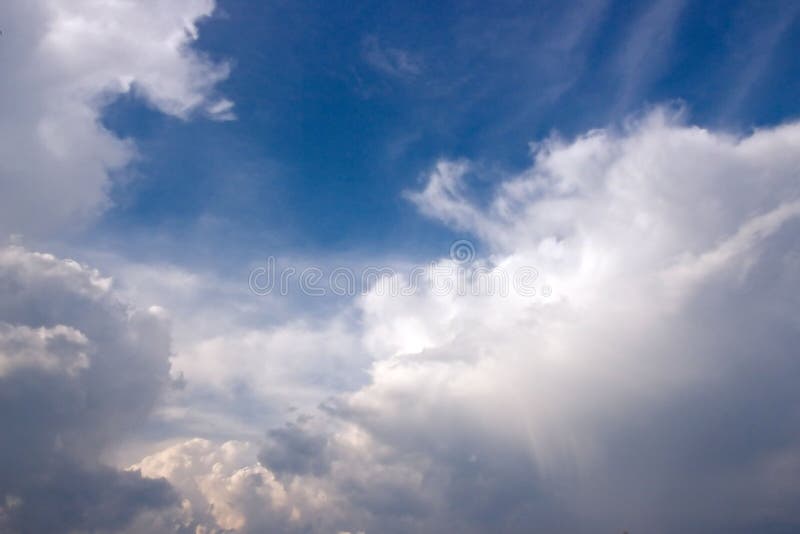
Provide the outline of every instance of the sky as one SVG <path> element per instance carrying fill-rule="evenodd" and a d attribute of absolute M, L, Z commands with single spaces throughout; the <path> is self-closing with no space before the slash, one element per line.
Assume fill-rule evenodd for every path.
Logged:
<path fill-rule="evenodd" d="M 606 532 L 786 533 L 800 531 L 800 359 L 800 29 L 800 3 L 789 1 L 590 0 L 562 2 L 246 2 L 238 0 L 7 0 L 0 10 L 0 533 L 143 533 Z"/>

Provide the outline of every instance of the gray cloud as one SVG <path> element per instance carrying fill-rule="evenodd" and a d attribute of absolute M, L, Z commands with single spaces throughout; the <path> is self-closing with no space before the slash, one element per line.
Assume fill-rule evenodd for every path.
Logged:
<path fill-rule="evenodd" d="M 118 530 L 141 510 L 175 504 L 177 496 L 166 481 L 144 479 L 136 472 L 121 472 L 102 464 L 101 458 L 113 445 L 118 444 L 148 415 L 169 379 L 170 340 L 167 325 L 156 312 L 135 311 L 119 300 L 110 289 L 110 280 L 79 264 L 15 247 L 0 248 L 0 411 L 4 437 L 0 442 L 0 522 L 4 532 L 32 532 Z"/>
<path fill-rule="evenodd" d="M 106 467 L 87 468 L 70 462 L 52 458 L 45 462 L 46 471 L 37 473 L 34 481 L 28 475 L 18 480 L 12 489 L 14 495 L 5 502 L 18 502 L 5 510 L 0 516 L 0 525 L 4 532 L 44 533 L 65 531 L 74 532 L 119 532 L 141 512 L 153 509 L 161 509 L 177 503 L 177 495 L 169 483 L 163 480 L 144 479 L 139 473 L 119 471 Z"/>
<path fill-rule="evenodd" d="M 259 455 L 259 461 L 273 472 L 279 475 L 284 474 L 305 474 L 324 475 L 330 468 L 326 450 L 327 442 L 326 436 L 312 433 L 293 423 L 287 423 L 285 427 L 270 430 L 268 434 L 268 441 Z"/>

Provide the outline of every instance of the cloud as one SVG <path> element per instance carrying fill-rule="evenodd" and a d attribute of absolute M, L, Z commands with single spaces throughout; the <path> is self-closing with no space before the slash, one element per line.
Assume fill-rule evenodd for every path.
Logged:
<path fill-rule="evenodd" d="M 99 123 L 103 107 L 121 94 L 133 92 L 163 113 L 185 119 L 198 113 L 220 121 L 232 118 L 231 103 L 215 95 L 214 85 L 228 75 L 228 65 L 214 62 L 190 47 L 198 35 L 197 22 L 211 14 L 215 6 L 211 0 L 184 0 L 177 2 L 121 2 L 101 3 L 86 1 L 62 2 L 44 0 L 33 2 L 3 2 L 0 12 L 4 25 L 0 54 L 5 82 L 0 90 L 0 172 L 0 232 L 40 235 L 78 226 L 109 207 L 108 193 L 114 172 L 124 167 L 136 154 L 132 141 L 118 138 Z"/>
<path fill-rule="evenodd" d="M 0 377 L 8 376 L 21 369 L 29 368 L 73 375 L 88 367 L 88 358 L 84 351 L 88 341 L 82 333 L 74 329 L 61 325 L 51 328 L 42 327 L 37 329 L 21 326 L 2 324 L 0 328 Z"/>
<path fill-rule="evenodd" d="M 370 360 L 360 345 L 358 336 L 349 322 L 338 317 L 330 321 L 311 321 L 300 319 L 257 328 L 244 328 L 240 323 L 223 333 L 195 332 L 194 337 L 177 346 L 172 368 L 185 379 L 185 389 L 172 397 L 169 404 L 154 414 L 168 424 L 166 437 L 196 435 L 218 439 L 253 439 L 263 435 L 263 427 L 279 424 L 288 412 L 311 409 L 330 396 L 356 389 L 368 381 L 367 371 Z"/>
<path fill-rule="evenodd" d="M 744 532 L 796 529 L 800 448 L 797 344 L 800 340 L 800 231 L 799 194 L 800 124 L 793 123 L 738 136 L 685 125 L 680 115 L 658 108 L 622 126 L 592 131 L 568 141 L 553 137 L 535 145 L 532 167 L 499 183 L 488 202 L 472 203 L 465 176 L 474 170 L 468 162 L 440 162 L 425 188 L 409 195 L 423 212 L 478 238 L 484 255 L 474 260 L 490 268 L 534 266 L 553 291 L 550 296 L 472 294 L 447 297 L 423 291 L 411 296 L 369 294 L 353 303 L 361 319 L 358 334 L 374 359 L 370 384 L 326 401 L 317 411 L 268 433 L 257 463 L 254 452 L 223 469 L 266 469 L 269 491 L 257 513 L 241 507 L 240 532 L 263 532 L 266 508 L 287 519 L 283 530 L 394 532 L 528 532 L 532 528 L 549 531 Z M 238 490 L 215 494 L 214 502 L 243 502 Z M 167 467 L 154 472 L 180 485 Z M 276 504 L 276 489 L 282 487 L 286 500 Z"/>
<path fill-rule="evenodd" d="M 188 501 L 180 511 L 175 511 L 172 523 L 184 528 L 206 528 L 197 532 L 237 531 L 255 523 L 269 531 L 287 531 L 288 526 L 296 515 L 288 498 L 286 490 L 267 469 L 257 464 L 255 460 L 258 448 L 246 442 L 230 441 L 220 445 L 201 439 L 194 439 L 171 447 L 144 459 L 133 467 L 147 477 L 167 477 L 182 493 Z"/>
<path fill-rule="evenodd" d="M 269 439 L 267 445 L 260 451 L 259 461 L 276 473 L 303 474 L 310 473 L 321 475 L 328 471 L 330 467 L 326 454 L 327 442 L 325 436 L 311 433 L 296 424 L 288 423 L 285 427 L 273 429 L 269 433 Z"/>
<path fill-rule="evenodd" d="M 157 313 L 137 311 L 119 300 L 111 289 L 110 280 L 75 262 L 15 247 L 0 248 L 0 407 L 4 438 L 0 443 L 0 529 L 4 532 L 30 532 L 118 530 L 142 511 L 174 504 L 177 496 L 166 481 L 145 479 L 135 472 L 122 472 L 103 464 L 102 458 L 135 429 L 150 412 L 169 379 L 170 340 L 167 325 Z"/>
<path fill-rule="evenodd" d="M 364 61 L 373 68 L 382 73 L 391 77 L 403 79 L 411 78 L 420 74 L 422 70 L 420 60 L 407 51 L 398 48 L 382 46 L 377 37 L 373 36 L 366 36 L 362 41 L 361 54 Z"/>
<path fill-rule="evenodd" d="M 670 47 L 681 16 L 686 6 L 685 0 L 659 0 L 646 8 L 633 24 L 631 29 L 616 55 L 616 69 L 621 80 L 616 106 L 620 109 L 628 109 L 641 90 L 654 81 L 659 68 L 669 64 Z"/>
<path fill-rule="evenodd" d="M 357 389 L 367 382 L 371 357 L 362 346 L 358 329 L 352 314 L 335 314 L 329 317 L 324 307 L 326 300 L 299 296 L 256 295 L 249 289 L 246 269 L 233 276 L 223 276 L 207 271 L 160 263 L 136 263 L 107 253 L 88 256 L 105 271 L 115 273 L 115 289 L 118 294 L 143 306 L 159 306 L 170 320 L 172 339 L 171 371 L 181 389 L 172 389 L 148 419 L 145 432 L 150 440 L 174 440 L 197 436 L 218 441 L 259 439 L 267 428 L 282 424 L 287 414 L 312 409 L 330 396 Z M 126 453 L 123 463 L 130 463 L 142 454 Z M 153 449 L 142 444 L 144 453 Z"/>
<path fill-rule="evenodd" d="M 740 47 L 736 54 L 730 54 L 740 62 L 735 68 L 734 81 L 728 84 L 728 93 L 722 103 L 721 108 L 718 113 L 722 116 L 733 116 L 734 112 L 738 112 L 757 85 L 764 80 L 769 73 L 768 69 L 780 47 L 781 42 L 800 14 L 800 6 L 790 2 L 777 3 L 773 14 L 768 11 L 759 14 L 762 19 L 755 23 L 748 24 L 748 31 L 735 40 L 736 47 Z"/>

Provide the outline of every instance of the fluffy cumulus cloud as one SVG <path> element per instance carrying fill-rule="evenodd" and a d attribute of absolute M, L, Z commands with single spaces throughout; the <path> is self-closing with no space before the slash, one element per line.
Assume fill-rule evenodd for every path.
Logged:
<path fill-rule="evenodd" d="M 191 42 L 198 37 L 197 22 L 213 13 L 213 0 L 183 0 L 175 2 L 112 2 L 39 0 L 3 2 L 0 8 L 3 31 L 0 52 L 4 80 L 0 94 L 0 233 L 44 234 L 84 222 L 109 206 L 110 173 L 123 167 L 136 153 L 131 141 L 118 138 L 99 122 L 101 111 L 116 95 L 133 91 L 163 113 L 185 118 L 196 112 L 221 120 L 232 118 L 232 103 L 214 94 L 214 85 L 227 76 L 228 68 L 192 50 Z"/>
<path fill-rule="evenodd" d="M 170 339 L 167 325 L 158 310 L 138 311 L 119 300 L 111 289 L 111 280 L 80 264 L 16 247 L 0 248 L 0 412 L 3 424 L 0 446 L 0 529 L 4 532 L 50 532 L 117 531 L 142 511 L 161 508 L 176 503 L 177 495 L 166 481 L 143 478 L 138 472 L 120 471 L 105 464 L 101 458 L 144 420 L 169 382 Z"/>
<path fill-rule="evenodd" d="M 785 532 L 799 528 L 800 412 L 797 348 L 800 338 L 800 124 L 794 123 L 737 136 L 689 126 L 671 111 L 656 110 L 621 127 L 593 131 L 569 141 L 553 138 L 535 145 L 532 167 L 502 182 L 487 201 L 476 202 L 468 184 L 474 170 L 468 162 L 440 162 L 422 190 L 408 195 L 426 214 L 476 237 L 481 255 L 460 267 L 470 272 L 514 273 L 535 266 L 532 292 L 512 286 L 508 294 L 466 284 L 467 291 L 440 291 L 434 286 L 403 297 L 374 292 L 357 300 L 360 344 L 374 358 L 369 385 L 335 397 L 266 434 L 257 454 L 251 444 L 190 441 L 145 458 L 138 466 L 146 474 L 171 480 L 185 495 L 197 523 L 207 529 L 369 532 L 528 532 L 533 529 L 555 532 Z M 63 369 L 80 368 L 80 340 L 65 331 L 23 331 L 17 335 L 57 340 L 66 351 L 35 364 Z M 442 259 L 438 267 L 455 267 L 453 259 Z"/>
<path fill-rule="evenodd" d="M 298 496 L 290 500 L 286 488 L 278 482 L 272 473 L 256 462 L 257 447 L 249 443 L 238 441 L 229 441 L 220 446 L 203 439 L 195 439 L 178 444 L 145 459 L 133 468 L 150 477 L 167 477 L 184 494 L 184 502 L 180 508 L 174 508 L 168 516 L 171 523 L 164 523 L 164 516 L 148 517 L 144 514 L 132 528 L 149 532 L 154 520 L 159 527 L 166 524 L 201 532 L 232 532 L 242 529 L 248 524 L 258 524 L 263 531 L 285 531 L 297 513 L 292 500 L 298 500 Z"/>

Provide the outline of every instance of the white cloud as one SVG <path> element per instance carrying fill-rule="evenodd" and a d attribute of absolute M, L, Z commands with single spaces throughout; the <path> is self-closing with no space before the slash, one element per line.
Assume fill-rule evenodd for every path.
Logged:
<path fill-rule="evenodd" d="M 289 405 L 293 402 L 303 404 L 307 389 L 314 405 L 324 399 L 325 392 L 338 391 L 354 379 L 353 374 L 359 364 L 365 366 L 369 364 L 363 357 L 359 358 L 360 347 L 357 338 L 343 321 L 312 325 L 300 320 L 267 329 L 240 330 L 202 340 L 178 354 L 174 362 L 176 369 L 182 371 L 188 380 L 214 386 L 223 391 L 228 391 L 245 377 L 248 385 L 258 396 L 265 395 Z"/>
<path fill-rule="evenodd" d="M 532 526 L 547 531 L 618 530 L 665 532 L 749 531 L 797 526 L 800 517 L 792 506 L 800 492 L 779 466 L 794 470 L 800 456 L 800 434 L 794 424 L 800 403 L 794 378 L 799 370 L 795 348 L 800 340 L 798 169 L 800 165 L 800 123 L 789 124 L 739 137 L 685 125 L 665 111 L 657 110 L 619 129 L 596 130 L 571 141 L 552 139 L 538 145 L 531 168 L 500 183 L 486 207 L 470 202 L 464 178 L 470 164 L 441 162 L 423 191 L 409 195 L 425 213 L 479 237 L 487 255 L 478 261 L 512 270 L 529 264 L 554 291 L 551 297 L 480 295 L 442 297 L 425 291 L 409 297 L 369 294 L 355 303 L 362 319 L 358 334 L 374 361 L 371 384 L 325 403 L 321 411 L 268 434 L 260 459 L 306 526 L 318 531 L 442 532 L 529 531 Z M 297 495 L 298 489 L 332 499 L 332 506 L 316 507 Z M 241 531 L 256 533 L 260 519 L 245 517 Z M 292 345 L 274 345 L 290 356 Z"/>
<path fill-rule="evenodd" d="M 197 22 L 212 13 L 214 5 L 212 0 L 184 0 L 177 2 L 111 2 L 5 1 L 0 8 L 0 17 L 4 24 L 0 55 L 5 83 L 0 88 L 0 210 L 0 233 L 45 234 L 83 223 L 109 206 L 110 173 L 123 167 L 136 155 L 132 141 L 117 138 L 100 124 L 101 109 L 119 94 L 134 91 L 161 112 L 185 119 L 196 112 L 221 120 L 232 119 L 231 102 L 215 96 L 214 85 L 228 75 L 228 65 L 215 63 L 190 47 L 197 34 Z"/>
<path fill-rule="evenodd" d="M 136 263 L 108 254 L 89 255 L 93 263 L 103 265 L 103 271 L 116 273 L 115 290 L 122 296 L 143 306 L 157 306 L 169 320 L 173 339 L 171 365 L 172 376 L 183 387 L 173 390 L 149 420 L 150 439 L 169 440 L 198 436 L 219 441 L 258 439 L 266 428 L 282 422 L 287 413 L 312 409 L 330 396 L 356 389 L 367 382 L 371 357 L 363 347 L 356 322 L 349 313 L 328 317 L 313 305 L 322 302 L 314 299 L 310 301 L 277 295 L 257 296 L 249 290 L 246 270 L 227 278 L 212 272 L 188 269 L 177 265 Z M 128 464 L 153 448 L 144 443 L 118 456 L 118 462 Z"/>

